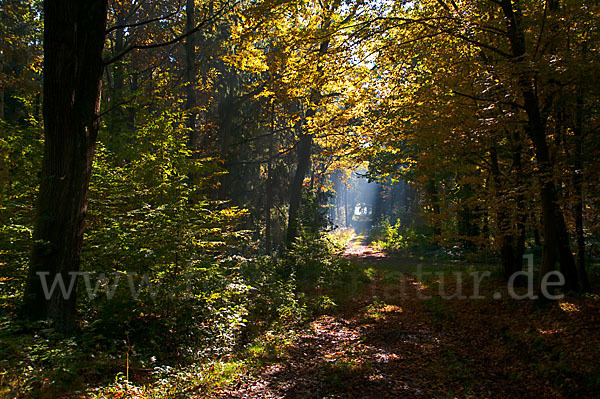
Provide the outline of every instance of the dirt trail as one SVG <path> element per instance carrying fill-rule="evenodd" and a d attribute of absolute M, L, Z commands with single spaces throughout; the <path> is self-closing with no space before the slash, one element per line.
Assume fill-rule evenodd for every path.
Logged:
<path fill-rule="evenodd" d="M 532 301 L 496 300 L 445 300 L 432 289 L 415 280 L 410 272 L 416 264 L 439 265 L 435 262 L 388 256 L 369 247 L 359 237 L 350 242 L 343 256 L 369 270 L 371 281 L 341 309 L 315 319 L 287 350 L 286 354 L 252 375 L 246 374 L 230 386 L 221 389 L 211 397 L 232 398 L 517 398 L 530 399 L 574 397 L 597 398 L 597 391 L 588 381 L 596 375 L 597 350 L 600 346 L 599 322 L 597 318 L 600 305 L 595 299 L 577 299 L 566 308 L 556 305 L 539 308 Z M 505 284 L 501 279 L 491 280 L 483 288 L 487 299 Z M 555 353 L 566 358 L 572 356 L 568 364 L 578 364 L 577 370 L 550 357 Z M 586 342 L 588 350 L 581 350 L 580 342 Z M 422 292 L 430 295 L 431 299 L 423 300 Z M 449 292 L 455 292 L 448 280 Z"/>
<path fill-rule="evenodd" d="M 424 373 L 431 354 L 439 345 L 439 340 L 432 332 L 417 301 L 414 289 L 396 291 L 385 284 L 381 277 L 375 277 L 360 296 L 354 298 L 353 311 L 335 315 L 324 315 L 313 321 L 308 329 L 289 349 L 286 357 L 262 370 L 257 377 L 246 376 L 234 385 L 220 391 L 217 397 L 228 398 L 386 398 L 411 397 L 420 398 L 431 397 L 423 387 Z M 345 256 L 356 262 L 377 262 L 385 259 L 385 254 L 368 247 L 358 237 L 347 248 Z M 382 296 L 386 299 L 384 304 L 381 300 Z"/>
<path fill-rule="evenodd" d="M 367 245 L 365 239 L 361 236 L 357 236 L 349 243 L 344 252 L 344 256 L 347 257 L 365 261 L 375 261 L 387 258 L 386 254 L 380 251 L 374 249 Z"/>

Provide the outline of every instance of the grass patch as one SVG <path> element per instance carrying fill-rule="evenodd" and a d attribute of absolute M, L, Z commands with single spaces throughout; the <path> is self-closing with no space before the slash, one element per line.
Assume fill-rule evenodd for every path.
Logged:
<path fill-rule="evenodd" d="M 269 331 L 257 338 L 246 346 L 245 350 L 240 357 L 244 357 L 254 364 L 257 367 L 276 361 L 286 355 L 287 349 L 291 344 L 296 336 L 296 332 L 292 330 L 278 332 L 276 331 Z"/>
<path fill-rule="evenodd" d="M 127 381 L 122 373 L 117 374 L 114 382 L 106 386 L 97 388 L 90 392 L 90 397 L 95 399 L 132 398 L 161 399 L 183 397 L 193 394 L 208 398 L 215 389 L 232 383 L 236 377 L 248 371 L 248 366 L 245 361 L 237 360 L 230 360 L 226 361 L 215 361 L 191 365 L 183 368 L 157 367 L 152 373 L 152 381 L 144 384 L 134 384 Z"/>

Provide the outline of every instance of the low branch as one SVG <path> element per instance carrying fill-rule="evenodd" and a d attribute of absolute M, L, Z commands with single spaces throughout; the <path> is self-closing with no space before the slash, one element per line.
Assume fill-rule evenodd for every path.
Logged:
<path fill-rule="evenodd" d="M 129 99 L 125 100 L 124 100 L 97 115 L 95 119 L 99 119 L 101 118 L 105 115 L 120 108 L 122 106 L 132 102 L 133 101 L 138 97 L 136 96 L 133 97 Z"/>
<path fill-rule="evenodd" d="M 521 105 L 516 102 L 512 101 L 501 101 L 503 100 L 485 98 L 456 91 L 457 90 L 452 90 L 452 93 L 467 98 L 478 101 L 482 101 L 508 105 L 519 108 L 520 109 L 526 109 Z"/>

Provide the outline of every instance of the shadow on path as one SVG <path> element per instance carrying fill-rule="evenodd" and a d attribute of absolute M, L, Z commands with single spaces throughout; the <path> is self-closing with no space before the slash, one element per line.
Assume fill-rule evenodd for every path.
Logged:
<path fill-rule="evenodd" d="M 312 322 L 309 327 L 289 348 L 285 357 L 266 367 L 256 376 L 245 376 L 232 386 L 220 390 L 216 397 L 227 398 L 367 398 L 430 397 L 422 386 L 427 377 L 424 373 L 431 354 L 439 345 L 439 340 L 432 334 L 420 308 L 414 289 L 393 291 L 380 276 L 376 276 L 372 281 L 354 301 L 353 311 L 342 314 L 321 316 Z M 386 259 L 386 255 L 369 247 L 357 237 L 346 249 L 344 256 L 355 262 L 375 262 Z M 383 297 L 387 298 L 385 303 L 379 300 Z"/>
<path fill-rule="evenodd" d="M 509 298 L 480 300 L 452 299 L 444 298 L 433 288 L 437 282 L 432 280 L 417 281 L 411 273 L 418 265 L 454 267 L 427 260 L 389 256 L 369 246 L 358 236 L 347 246 L 343 256 L 363 269 L 370 279 L 359 294 L 352 297 L 342 309 L 315 319 L 287 349 L 287 353 L 253 375 L 245 374 L 233 384 L 220 390 L 215 397 L 230 398 L 516 398 L 530 399 L 574 397 L 598 398 L 597 392 L 588 381 L 596 376 L 597 349 L 600 339 L 597 316 L 599 306 L 594 299 L 577 299 L 577 304 L 569 304 L 578 311 L 567 311 L 557 304 L 539 309 L 530 301 L 516 301 Z M 486 299 L 506 285 L 502 279 L 491 280 L 482 286 Z M 577 355 L 572 362 L 580 368 L 555 369 L 563 364 L 548 357 L 552 352 L 564 357 Z M 560 393 L 560 381 L 568 383 L 581 394 L 571 396 Z M 447 280 L 448 292 L 455 292 L 456 288 Z M 580 342 L 586 342 L 586 351 L 581 350 Z"/>

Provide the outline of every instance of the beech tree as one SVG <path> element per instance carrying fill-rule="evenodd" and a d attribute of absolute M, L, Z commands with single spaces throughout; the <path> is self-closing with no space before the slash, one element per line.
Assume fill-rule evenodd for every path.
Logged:
<path fill-rule="evenodd" d="M 42 277 L 52 283 L 58 274 L 68 283 L 71 279 L 69 273 L 78 271 L 80 266 L 89 184 L 95 147 L 99 126 L 100 92 L 102 81 L 103 62 L 102 55 L 106 31 L 107 0 L 92 0 L 85 2 L 74 0 L 45 0 L 44 5 L 44 68 L 43 109 L 45 133 L 44 157 L 41 175 L 34 235 L 34 241 L 24 300 L 24 313 L 32 319 L 54 319 L 60 329 L 69 330 L 75 326 L 76 282 L 71 294 L 65 299 L 57 289 L 49 299 L 44 294 Z"/>
<path fill-rule="evenodd" d="M 576 93 L 581 93 L 575 73 L 593 74 L 586 68 L 582 68 L 578 54 L 595 35 L 594 25 L 586 22 L 571 31 L 567 25 L 569 20 L 589 21 L 596 11 L 570 1 L 537 3 L 502 0 L 481 2 L 423 1 L 412 4 L 395 3 L 370 31 L 373 36 L 379 35 L 381 63 L 394 87 L 401 87 L 404 97 L 390 93 L 383 105 L 406 108 L 389 112 L 395 120 L 404 123 L 406 143 L 417 143 L 425 152 L 415 168 L 421 171 L 425 182 L 422 192 L 437 200 L 432 201 L 432 220 L 437 220 L 437 207 L 442 205 L 448 210 L 450 192 L 467 187 L 493 188 L 494 195 L 509 199 L 517 206 L 506 209 L 507 201 L 485 201 L 493 207 L 477 223 L 496 226 L 494 240 L 501 252 L 507 277 L 520 268 L 523 251 L 527 194 L 539 205 L 544 241 L 541 272 L 543 276 L 559 263 L 568 289 L 579 290 L 589 287 L 582 258 L 576 263 L 572 253 L 567 208 L 563 208 L 564 196 L 563 184 L 581 194 L 582 164 L 565 162 L 563 158 L 578 152 L 579 129 L 565 126 L 577 126 Z M 440 193 L 431 189 L 440 177 L 440 164 L 432 165 L 425 160 L 432 157 L 454 169 L 466 171 L 448 157 L 461 153 L 477 168 L 463 176 L 475 179 L 478 183 L 474 186 L 453 177 L 443 185 L 447 188 Z M 574 207 L 578 254 L 583 252 L 582 219 L 577 203 Z M 399 150 L 413 159 L 418 153 L 405 145 Z M 538 181 L 525 179 L 525 170 Z M 556 139 L 573 135 L 573 141 Z M 382 134 L 377 139 L 389 143 Z M 476 197 L 486 191 L 478 190 Z M 486 171 L 489 176 L 475 171 Z"/>

